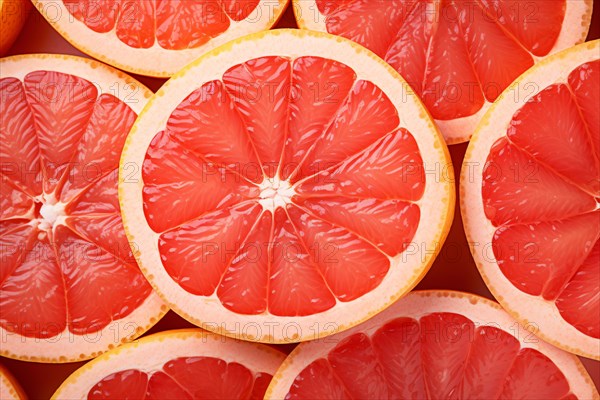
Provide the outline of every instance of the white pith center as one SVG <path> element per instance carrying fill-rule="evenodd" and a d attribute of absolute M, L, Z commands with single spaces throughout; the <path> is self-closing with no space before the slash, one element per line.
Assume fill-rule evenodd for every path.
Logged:
<path fill-rule="evenodd" d="M 285 207 L 285 205 L 292 202 L 291 198 L 295 195 L 295 191 L 289 182 L 285 180 L 281 180 L 277 177 L 272 178 L 265 178 L 259 186 L 260 190 L 261 190 L 259 203 L 261 204 L 264 210 L 268 210 L 274 212 L 277 207 Z"/>
<path fill-rule="evenodd" d="M 65 216 L 65 204 L 60 202 L 44 201 L 39 211 L 40 217 L 38 219 L 39 223 L 38 228 L 41 230 L 50 230 L 58 223 L 60 223 L 60 217 Z"/>

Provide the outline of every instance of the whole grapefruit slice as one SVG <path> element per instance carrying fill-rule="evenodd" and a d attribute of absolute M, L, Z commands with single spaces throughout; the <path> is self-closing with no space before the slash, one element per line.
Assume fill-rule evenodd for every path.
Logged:
<path fill-rule="evenodd" d="M 536 328 L 540 337 L 564 349 L 587 357 L 600 358 L 600 129 L 598 105 L 600 101 L 600 41 L 595 41 L 577 46 L 549 58 L 520 77 L 510 88 L 535 85 L 536 93 L 530 97 L 518 96 L 509 88 L 486 115 L 473 138 L 464 160 L 461 183 L 461 206 L 464 224 L 474 258 L 485 281 L 497 300 L 517 319 Z"/>
<path fill-rule="evenodd" d="M 27 397 L 22 389 L 18 383 L 15 379 L 5 367 L 0 364 L 0 399 L 5 400 L 25 400 Z"/>
<path fill-rule="evenodd" d="M 183 329 L 154 334 L 108 352 L 88 363 L 75 372 L 57 389 L 52 398 L 57 399 L 158 399 L 255 400 L 262 399 L 273 375 L 286 356 L 279 351 L 265 345 L 240 341 L 215 335 L 199 329 Z"/>
<path fill-rule="evenodd" d="M 449 230 L 454 200 L 452 169 L 444 142 L 420 102 L 414 97 L 403 97 L 407 85 L 394 70 L 365 49 L 348 40 L 321 33 L 298 30 L 276 30 L 247 36 L 205 55 L 167 82 L 143 111 L 127 139 L 122 158 L 119 194 L 127 236 L 138 246 L 137 259 L 150 282 L 175 311 L 201 327 L 228 335 L 268 342 L 291 342 L 320 337 L 354 325 L 377 313 L 414 287 L 430 266 Z"/>
<path fill-rule="evenodd" d="M 122 73 L 97 62 L 77 57 L 53 55 L 24 55 L 0 60 L 0 93 L 2 100 L 0 135 L 0 179 L 0 254 L 2 261 L 0 281 L 0 333 L 2 337 L 1 356 L 44 362 L 63 362 L 86 359 L 143 333 L 159 319 L 167 309 L 153 292 L 136 264 L 122 226 L 117 194 L 117 172 L 121 150 L 129 130 L 151 93 L 143 85 Z"/>
<path fill-rule="evenodd" d="M 416 94 L 420 96 L 449 144 L 467 141 L 489 106 L 510 83 L 527 69 L 546 56 L 584 41 L 591 21 L 592 0 L 533 0 L 529 1 L 505 0 L 293 0 L 297 24 L 302 28 L 332 33 L 351 39 L 368 48 L 385 60 L 405 78 Z M 524 95 L 532 88 L 523 87 Z"/>
<path fill-rule="evenodd" d="M 116 67 L 137 74 L 159 77 L 169 77 L 202 54 L 233 39 L 252 33 L 271 28 L 281 16 L 287 5 L 288 0 L 32 0 L 35 6 L 49 23 L 66 39 L 81 51 Z"/>
<path fill-rule="evenodd" d="M 289 355 L 275 375 L 264 399 L 449 399 L 599 399 L 598 393 L 583 366 L 577 358 L 542 341 L 518 324 L 496 303 L 471 294 L 447 291 L 419 291 L 411 293 L 372 319 L 347 331 L 326 339 L 301 344 Z"/>

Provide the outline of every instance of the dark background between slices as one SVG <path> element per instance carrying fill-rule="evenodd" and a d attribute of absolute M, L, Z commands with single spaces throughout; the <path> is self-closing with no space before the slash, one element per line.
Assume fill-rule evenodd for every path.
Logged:
<path fill-rule="evenodd" d="M 459 201 L 457 201 L 454 220 L 448 237 L 440 253 L 426 277 L 420 282 L 416 289 L 444 289 L 464 291 L 481 295 L 493 299 L 481 278 L 471 256 L 465 236 L 460 215 Z M 20 383 L 30 399 L 48 399 L 65 379 L 86 362 L 62 364 L 46 364 L 25 362 L 0 357 L 0 363 L 7 367 Z M 7 55 L 34 53 L 52 53 L 69 54 L 87 57 L 71 45 L 57 33 L 52 28 L 37 11 L 33 10 L 16 42 Z M 170 310 L 167 315 L 149 331 L 145 335 L 171 329 L 188 328 L 194 326 Z M 468 144 L 464 143 L 450 147 L 456 180 L 459 178 L 461 164 Z M 600 2 L 596 2 L 588 40 L 600 38 Z M 589 359 L 580 358 L 593 379 L 596 387 L 600 387 L 600 363 Z M 297 28 L 291 7 L 289 7 L 276 27 L 281 28 Z M 133 75 L 155 92 L 165 80 Z M 295 344 L 273 346 L 287 353 L 293 349 Z M 456 185 L 457 193 L 458 200 L 458 185 Z"/>

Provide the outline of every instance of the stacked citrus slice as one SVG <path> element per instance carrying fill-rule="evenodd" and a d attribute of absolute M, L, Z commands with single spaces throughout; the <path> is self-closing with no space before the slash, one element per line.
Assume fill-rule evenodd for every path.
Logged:
<path fill-rule="evenodd" d="M 576 357 L 547 344 L 519 325 L 494 302 L 466 293 L 439 291 L 417 292 L 408 295 L 380 314 L 358 326 L 325 340 L 302 343 L 293 351 L 279 369 L 267 391 L 265 399 L 432 399 L 598 399 L 599 395 L 587 373 Z"/>
<path fill-rule="evenodd" d="M 151 93 L 137 81 L 100 63 L 75 57 L 50 55 L 27 55 L 6 58 L 1 61 L 0 93 L 2 98 L 0 137 L 1 186 L 0 195 L 0 247 L 2 262 L 0 281 L 0 333 L 3 339 L 0 355 L 42 362 L 63 362 L 88 358 L 141 334 L 160 318 L 166 310 L 138 268 L 123 229 L 117 195 L 117 169 L 121 150 L 129 130 Z"/>
<path fill-rule="evenodd" d="M 365 49 L 345 39 L 301 30 L 279 30 L 246 36 L 204 56 L 170 79 L 144 109 L 128 137 L 121 162 L 120 199 L 128 239 L 138 245 L 137 259 L 149 281 L 174 310 L 203 328 L 249 339 L 273 342 L 308 340 L 348 328 L 381 311 L 411 289 L 427 271 L 447 234 L 453 210 L 454 196 L 452 170 L 443 141 L 418 98 L 406 94 L 407 85 L 393 69 Z"/>
<path fill-rule="evenodd" d="M 262 399 L 273 375 L 285 357 L 284 354 L 265 345 L 243 342 L 214 335 L 198 329 L 188 329 L 163 332 L 149 336 L 106 353 L 77 370 L 59 387 L 52 398 L 59 399 L 202 399 L 213 400 L 224 399 L 255 400 Z"/>
<path fill-rule="evenodd" d="M 533 96 L 514 96 L 514 90 L 508 90 L 489 111 L 475 134 L 465 157 L 462 173 L 461 196 L 464 224 L 474 257 L 489 288 L 502 305 L 518 319 L 535 327 L 542 338 L 572 352 L 592 358 L 600 358 L 600 202 L 600 135 L 599 131 L 600 73 L 600 42 L 596 41 L 575 47 L 545 60 L 519 78 L 511 87 L 518 88 L 533 84 L 537 89 Z"/>
<path fill-rule="evenodd" d="M 26 396 L 21 388 L 18 383 L 6 368 L 4 368 L 0 363 L 0 399 L 7 400 L 25 400 Z"/>
<path fill-rule="evenodd" d="M 448 143 L 456 143 L 468 140 L 484 113 L 498 96 L 513 80 L 543 57 L 582 42 L 585 38 L 591 21 L 592 0 L 538 0 L 524 1 L 500 0 L 293 0 L 296 19 L 300 27 L 340 35 L 355 41 L 370 49 L 385 60 L 402 75 L 421 98 L 435 119 Z M 520 89 L 526 93 L 532 88 L 525 87 Z"/>
<path fill-rule="evenodd" d="M 287 0 L 83 0 L 33 0 L 34 5 L 54 28 L 72 44 L 83 52 L 114 66 L 138 74 L 161 77 L 168 77 L 207 51 L 244 35 L 271 28 L 281 16 L 287 4 Z"/>

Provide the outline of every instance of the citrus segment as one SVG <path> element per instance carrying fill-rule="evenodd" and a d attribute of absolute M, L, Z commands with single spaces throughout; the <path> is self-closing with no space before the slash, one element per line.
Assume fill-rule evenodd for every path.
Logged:
<path fill-rule="evenodd" d="M 91 117 L 98 94 L 96 88 L 93 83 L 76 76 L 48 71 L 34 71 L 26 76 L 23 83 L 29 106 L 33 117 L 44 179 L 44 190 L 49 193 L 54 191 L 68 166 L 84 133 Z"/>
<path fill-rule="evenodd" d="M 315 141 L 331 123 L 341 103 L 348 95 L 356 79 L 356 75 L 352 69 L 341 63 L 325 58 L 310 56 L 296 58 L 292 66 L 293 77 L 290 95 L 288 129 L 283 160 L 280 172 L 283 179 L 287 179 L 295 170 Z"/>
<path fill-rule="evenodd" d="M 600 175 L 597 154 L 594 154 L 594 146 L 577 102 L 572 93 L 572 88 L 563 84 L 548 86 L 534 97 L 515 114 L 507 131 L 508 138 L 517 146 L 529 154 L 538 162 L 550 166 L 554 171 L 581 188 L 593 194 L 600 194 Z M 587 99 L 582 102 L 586 103 L 591 99 Z"/>
<path fill-rule="evenodd" d="M 234 257 L 224 273 L 217 292 L 218 297 L 227 309 L 244 314 L 259 314 L 265 312 L 267 308 L 269 272 L 272 263 L 268 257 L 264 257 L 263 254 L 269 254 L 270 248 L 273 237 L 273 215 L 269 212 L 264 212 L 252 227 L 244 243 L 236 252 Z"/>
<path fill-rule="evenodd" d="M 117 67 L 139 74 L 160 77 L 169 77 L 186 65 L 208 51 L 241 36 L 271 28 L 281 16 L 287 4 L 287 0 L 146 0 L 35 0 L 34 4 L 38 10 L 59 33 L 81 51 Z"/>
<path fill-rule="evenodd" d="M 594 210 L 596 205 L 593 197 L 555 173 L 551 167 L 539 162 L 529 154 L 518 147 L 506 138 L 500 138 L 491 149 L 483 170 L 482 195 L 486 217 L 496 226 L 561 219 Z M 553 193 L 552 197 L 546 196 L 548 192 Z"/>
<path fill-rule="evenodd" d="M 299 31 L 279 31 L 243 39 L 202 59 L 168 82 L 132 133 L 122 164 L 144 164 L 139 187 L 123 185 L 122 204 L 131 241 L 153 244 L 157 247 L 142 246 L 139 256 L 150 278 L 183 315 L 197 323 L 198 309 L 207 320 L 232 322 L 235 330 L 243 329 L 242 321 L 259 328 L 247 336 L 268 341 L 282 341 L 286 317 L 302 323 L 352 319 L 349 308 L 364 316 L 381 291 L 390 292 L 375 302 L 381 304 L 396 296 L 399 281 L 412 287 L 428 257 L 418 248 L 405 258 L 404 251 L 417 239 L 432 256 L 438 246 L 430 238 L 445 227 L 448 202 L 452 202 L 447 175 L 425 179 L 426 162 L 440 169 L 448 167 L 444 151 L 420 104 L 398 98 L 404 85 L 386 65 L 352 43 L 321 34 L 309 34 Z M 310 332 L 294 325 L 286 330 L 290 340 L 300 340 Z M 222 141 L 233 150 L 228 155 L 217 146 Z M 243 49 L 245 43 L 256 51 L 251 54 Z"/>
<path fill-rule="evenodd" d="M 331 123 L 322 134 L 313 144 L 299 164 L 296 173 L 290 177 L 290 182 L 295 182 L 302 178 L 313 175 L 319 172 L 347 159 L 396 129 L 400 122 L 396 108 L 382 90 L 370 82 L 360 80 L 355 82 L 354 86 L 337 111 Z"/>
<path fill-rule="evenodd" d="M 173 135 L 162 132 L 154 138 L 143 165 L 143 176 L 146 183 L 144 187 L 145 213 L 153 229 L 157 232 L 162 232 L 192 220 L 208 212 L 218 210 L 228 206 L 234 205 L 257 196 L 259 192 L 258 188 L 236 173 L 202 159 L 190 151 L 189 147 L 180 144 L 178 140 L 172 140 Z"/>
<path fill-rule="evenodd" d="M 272 179 L 277 172 L 277 167 L 280 160 L 287 127 L 290 91 L 291 69 L 289 60 L 281 57 L 264 57 L 240 64 L 231 68 L 223 74 L 223 83 L 233 99 L 247 133 L 250 137 L 265 174 Z"/>
<path fill-rule="evenodd" d="M 469 355 L 466 361 L 461 384 L 463 397 L 468 399 L 485 398 L 498 398 L 520 349 L 520 343 L 516 338 L 493 326 L 477 329 L 469 348 Z"/>
<path fill-rule="evenodd" d="M 40 165 L 39 161 L 40 155 L 33 116 L 27 100 L 23 83 L 17 78 L 6 77 L 0 80 L 0 93 L 6 108 L 14 111 L 15 118 L 2 118 L 1 125 L 4 142 L 0 149 L 0 154 L 6 165 L 3 169 L 3 188 L 6 175 L 11 175 L 10 181 L 17 185 L 30 196 L 35 196 L 41 193 Z M 19 202 L 13 202 L 11 206 L 15 206 Z M 2 191 L 3 195 L 7 192 Z"/>
<path fill-rule="evenodd" d="M 548 54 L 552 49 L 559 37 L 567 10 L 567 4 L 561 1 L 551 2 L 537 2 L 525 4 L 512 0 L 499 1 L 495 0 L 481 0 L 480 4 L 485 10 L 490 17 L 496 17 L 500 26 L 507 30 L 510 34 L 514 36 L 523 47 L 534 55 L 540 57 Z M 543 4 L 544 18 L 536 18 L 534 23 L 523 23 L 527 21 L 533 22 L 535 13 L 539 11 Z M 518 10 L 523 18 L 518 19 L 510 16 Z M 532 17 L 525 20 L 524 17 Z"/>
<path fill-rule="evenodd" d="M 596 241 L 594 246 L 573 276 L 568 282 L 556 300 L 556 305 L 561 315 L 568 322 L 579 330 L 593 337 L 600 337 L 600 321 L 596 317 L 600 309 L 600 301 L 598 301 L 598 295 L 600 287 L 600 275 L 598 274 L 597 266 L 600 261 L 600 241 Z"/>
<path fill-rule="evenodd" d="M 125 138 L 137 116 L 135 112 L 125 103 L 120 101 L 110 94 L 101 94 L 96 101 L 83 135 L 80 139 L 74 152 L 74 156 L 69 167 L 68 178 L 64 183 L 61 193 L 61 202 L 67 203 L 84 189 L 102 179 L 106 173 L 114 172 L 113 166 L 118 163 Z M 112 132 L 110 136 L 106 137 L 106 132 Z"/>
<path fill-rule="evenodd" d="M 112 170 L 98 180 L 81 191 L 65 207 L 65 214 L 72 216 L 85 216 L 108 215 L 119 215 L 120 211 L 118 201 L 114 199 L 117 194 L 118 185 L 117 180 L 117 171 Z"/>
<path fill-rule="evenodd" d="M 199 2 L 164 0 L 158 0 L 156 4 L 156 36 L 158 44 L 163 48 L 173 50 L 180 50 L 188 48 L 194 48 L 206 43 L 212 38 L 221 34 L 230 27 L 230 22 L 217 2 Z"/>
<path fill-rule="evenodd" d="M 221 81 L 214 81 L 205 84 L 187 97 L 172 113 L 167 124 L 167 131 L 171 139 L 175 140 L 206 160 L 233 171 L 254 182 L 260 182 L 262 175 L 254 149 L 249 136 L 249 127 L 245 124 L 242 116 L 238 111 L 234 100 L 240 101 L 229 92 Z M 249 96 L 245 85 L 238 90 L 243 91 L 240 96 Z M 223 124 L 224 120 L 228 120 L 228 124 Z M 260 131 L 254 135 L 265 133 Z M 262 97 L 262 93 L 255 95 Z"/>
<path fill-rule="evenodd" d="M 8 222 L 15 223 L 35 207 L 33 199 L 24 192 L 18 189 L 15 184 L 3 175 L 0 177 L 3 189 L 0 195 L 0 202 L 1 208 L 0 215 L 0 219 Z"/>
<path fill-rule="evenodd" d="M 600 159 L 600 145 L 597 144 L 600 142 L 600 118 L 596 108 L 593 105 L 600 101 L 600 61 L 596 60 L 591 62 L 583 63 L 569 74 L 568 83 L 585 123 L 590 136 L 590 142 L 597 159 Z"/>
<path fill-rule="evenodd" d="M 100 2 L 96 2 L 87 0 L 63 0 L 63 2 L 69 11 L 74 17 L 83 22 L 87 26 L 97 32 L 108 32 L 114 28 L 116 22 L 120 4 L 119 0 L 108 0 Z"/>
<path fill-rule="evenodd" d="M 534 64 L 534 59 L 511 34 L 503 30 L 495 20 L 496 14 L 487 14 L 483 8 L 477 8 L 478 2 L 473 10 L 469 9 L 471 3 L 458 1 L 453 4 L 455 9 L 456 15 L 467 51 L 468 56 L 486 101 L 493 102 L 508 85 L 523 72 Z M 552 9 L 557 6 L 564 11 L 565 5 L 558 2 L 553 6 L 548 7 Z M 561 15 L 557 22 L 558 27 L 562 22 L 564 15 Z M 452 115 L 443 115 L 440 119 L 452 118 Z M 446 18 L 452 19 L 452 10 Z M 542 3 L 536 3 L 535 6 L 539 7 Z"/>
<path fill-rule="evenodd" d="M 330 309 L 335 305 L 335 297 L 326 285 L 325 278 L 318 268 L 311 254 L 314 249 L 309 249 L 302 241 L 294 226 L 282 208 L 277 208 L 274 217 L 274 223 L 273 242 L 278 244 L 272 250 L 272 264 L 270 269 L 269 296 L 270 303 L 269 308 L 270 313 L 280 316 L 302 316 L 314 314 Z"/>
<path fill-rule="evenodd" d="M 419 375 L 422 368 L 421 359 L 419 325 L 416 321 L 410 318 L 398 318 L 387 323 L 385 327 L 375 332 L 371 338 L 372 346 L 375 350 L 382 370 L 388 383 L 389 393 L 395 394 L 402 398 L 425 398 L 426 394 L 423 380 Z"/>
<path fill-rule="evenodd" d="M 346 228 L 350 232 L 354 233 L 365 241 L 374 245 L 389 256 L 394 256 L 404 251 L 414 235 L 420 218 L 420 210 L 418 206 L 409 202 L 394 200 L 358 199 L 343 197 L 310 197 L 305 199 L 298 197 L 297 203 L 299 207 L 307 211 L 316 218 L 340 227 Z M 391 242 L 389 238 L 395 238 Z"/>
<path fill-rule="evenodd" d="M 159 237 L 159 248 L 163 256 L 163 263 L 168 273 L 186 290 L 197 295 L 210 295 L 215 291 L 227 266 L 233 260 L 238 244 L 243 243 L 250 229 L 259 216 L 260 208 L 257 203 L 249 203 L 234 206 L 207 214 L 166 232 Z"/>
<path fill-rule="evenodd" d="M 389 259 L 373 245 L 342 226 L 329 222 L 305 212 L 297 207 L 290 207 L 287 211 L 291 222 L 293 223 L 304 245 L 311 253 L 313 259 L 331 291 L 341 301 L 351 301 L 371 291 L 379 285 L 389 269 Z M 344 260 L 343 266 L 338 260 Z M 344 242 L 343 246 L 337 245 Z"/>
<path fill-rule="evenodd" d="M 418 201 L 424 193 L 425 181 L 425 173 L 420 151 L 414 138 L 407 130 L 402 129 L 390 133 L 377 142 L 371 144 L 359 153 L 344 160 L 340 163 L 325 164 L 324 169 L 298 182 L 297 191 L 299 196 L 341 196 L 353 198 L 375 198 L 384 200 L 391 199 L 413 201 Z M 401 174 L 401 179 L 396 179 L 396 174 Z"/>
<path fill-rule="evenodd" d="M 499 228 L 493 237 L 494 254 L 499 267 L 511 282 L 521 290 L 529 294 L 543 297 L 547 300 L 554 300 L 574 273 L 587 257 L 594 243 L 600 236 L 600 227 L 598 223 L 600 213 L 596 212 L 557 221 L 515 225 Z"/>
<path fill-rule="evenodd" d="M 0 327 L 7 340 L 3 355 L 45 361 L 67 361 L 87 358 L 143 331 L 162 314 L 160 301 L 155 297 L 135 262 L 122 224 L 117 196 L 117 166 L 125 138 L 148 94 L 140 84 L 99 64 L 72 57 L 31 55 L 2 60 L 1 86 L 10 107 L 3 108 L 1 137 L 6 146 L 2 146 L 2 213 L 0 217 L 3 265 L 0 286 L 0 304 L 3 310 Z M 135 324 L 135 332 L 121 333 L 116 339 L 104 330 L 119 330 L 124 323 Z M 135 90 L 120 97 L 108 94 L 117 84 Z M 90 343 L 86 335 L 105 336 Z"/>
<path fill-rule="evenodd" d="M 31 232 L 33 241 L 25 239 L 26 247 L 13 249 L 13 251 L 22 251 L 26 254 L 16 262 L 12 270 L 6 276 L 2 283 L 0 302 L 3 312 L 0 321 L 2 328 L 11 333 L 16 333 L 20 336 L 34 338 L 46 338 L 55 337 L 65 330 L 67 322 L 67 309 L 64 283 L 54 247 L 46 233 L 33 228 Z M 8 240 L 14 239 L 8 236 Z M 15 246 L 15 242 L 9 244 Z"/>
<path fill-rule="evenodd" d="M 516 99 L 507 90 L 486 117 L 474 144 L 470 148 L 463 164 L 465 225 L 474 256 L 485 279 L 493 293 L 508 310 L 540 328 L 539 335 L 559 346 L 590 357 L 598 357 L 599 319 L 596 312 L 600 306 L 600 299 L 597 294 L 599 264 L 592 264 L 597 257 L 595 247 L 600 237 L 600 218 L 598 198 L 600 186 L 599 160 L 593 124 L 598 117 L 598 110 L 590 108 L 589 101 L 598 97 L 598 89 L 593 87 L 598 79 L 598 42 L 591 42 L 556 55 L 527 72 L 515 85 L 527 82 L 535 85 L 539 91 L 530 97 Z"/>
<path fill-rule="evenodd" d="M 121 398 L 154 399 L 262 399 L 274 372 L 284 359 L 284 354 L 265 346 L 218 337 L 199 330 L 190 329 L 161 332 L 144 338 L 135 343 L 125 345 L 101 356 L 75 372 L 59 388 L 52 398 L 77 398 L 98 399 Z"/>
<path fill-rule="evenodd" d="M 370 320 L 336 336 L 329 342 L 309 342 L 300 344 L 290 355 L 276 374 L 266 394 L 266 399 L 355 398 L 486 398 L 493 399 L 536 398 L 540 395 L 549 399 L 576 398 L 599 398 L 596 389 L 577 358 L 538 340 L 527 340 L 528 332 L 506 314 L 497 304 L 470 294 L 432 291 L 428 292 L 413 292 Z"/>
<path fill-rule="evenodd" d="M 541 58 L 581 42 L 585 39 L 591 18 L 591 1 L 535 1 L 529 2 L 484 0 L 473 2 L 459 0 L 379 1 L 355 0 L 317 0 L 309 1 L 295 0 L 294 7 L 297 22 L 301 28 L 327 32 L 348 38 L 370 49 L 402 74 L 439 124 L 448 144 L 468 140 L 484 112 L 509 84 Z"/>

